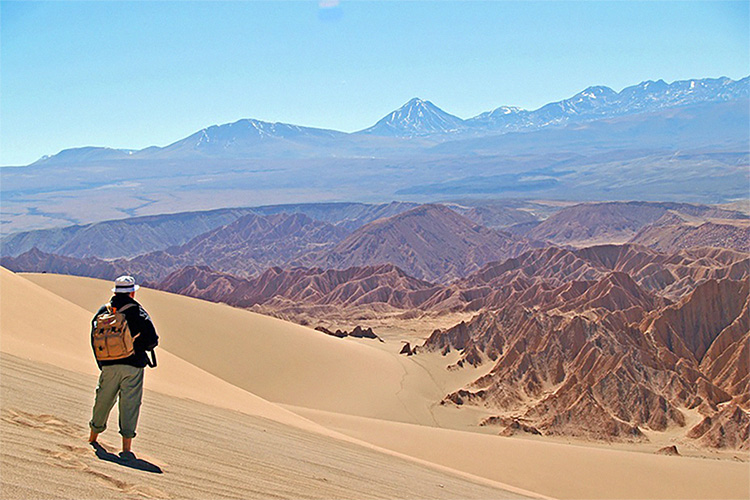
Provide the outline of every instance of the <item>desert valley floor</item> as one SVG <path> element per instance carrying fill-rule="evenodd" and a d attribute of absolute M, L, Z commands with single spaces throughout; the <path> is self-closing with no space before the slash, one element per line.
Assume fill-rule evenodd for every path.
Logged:
<path fill-rule="evenodd" d="M 402 344 L 394 337 L 380 342 L 370 339 L 336 338 L 308 328 L 241 309 L 144 288 L 137 297 L 153 316 L 162 339 L 158 368 L 147 373 L 145 402 L 135 450 L 145 467 L 126 467 L 104 451 L 98 458 L 84 440 L 97 371 L 90 354 L 87 335 L 91 312 L 108 298 L 109 281 L 48 274 L 14 274 L 2 268 L 1 392 L 2 498 L 500 498 L 539 497 L 568 498 L 747 498 L 750 494 L 750 470 L 747 452 L 680 449 L 684 456 L 656 455 L 655 451 L 670 442 L 669 432 L 650 435 L 648 443 L 599 443 L 565 438 L 499 437 L 496 429 L 476 426 L 479 410 L 439 404 L 443 397 L 481 375 L 488 367 L 445 370 L 459 356 L 424 353 L 409 357 L 398 354 Z M 113 449 L 117 437 L 114 413 L 103 439 L 106 449 Z"/>

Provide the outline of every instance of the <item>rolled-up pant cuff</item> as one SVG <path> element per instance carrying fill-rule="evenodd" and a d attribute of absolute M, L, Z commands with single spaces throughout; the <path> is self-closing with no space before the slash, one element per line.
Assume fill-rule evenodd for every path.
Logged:
<path fill-rule="evenodd" d="M 98 426 L 93 423 L 94 422 L 89 422 L 89 426 L 91 430 L 97 433 L 101 433 L 105 431 L 106 429 L 106 425 L 102 426 Z"/>
<path fill-rule="evenodd" d="M 130 432 L 120 431 L 121 436 L 124 438 L 129 438 L 131 439 L 136 437 L 136 433 L 134 432 Z"/>

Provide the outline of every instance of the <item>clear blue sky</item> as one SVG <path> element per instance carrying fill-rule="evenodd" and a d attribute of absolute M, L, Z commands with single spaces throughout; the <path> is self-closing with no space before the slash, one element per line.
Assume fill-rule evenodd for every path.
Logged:
<path fill-rule="evenodd" d="M 311 0 L 300 2 L 62 2 L 0 2 L 0 165 L 26 164 L 65 148 L 91 145 L 130 148 L 168 144 L 209 125 L 250 118 L 351 131 L 365 128 L 415 95 L 427 100 L 464 119 L 505 104 L 532 109 L 570 96 L 590 85 L 607 85 L 617 90 L 650 79 L 673 80 L 725 76 L 736 79 L 750 74 L 749 2 L 516 1 L 454 2 L 374 2 Z"/>

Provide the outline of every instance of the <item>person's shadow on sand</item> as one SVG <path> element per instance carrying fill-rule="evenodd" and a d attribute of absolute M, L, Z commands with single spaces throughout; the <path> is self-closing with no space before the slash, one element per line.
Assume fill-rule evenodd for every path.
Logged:
<path fill-rule="evenodd" d="M 163 472 L 160 467 L 145 460 L 137 458 L 132 452 L 122 452 L 118 455 L 112 453 L 107 450 L 98 442 L 91 443 L 91 445 L 94 448 L 96 456 L 101 460 L 111 462 L 126 467 L 148 472 L 161 474 Z"/>

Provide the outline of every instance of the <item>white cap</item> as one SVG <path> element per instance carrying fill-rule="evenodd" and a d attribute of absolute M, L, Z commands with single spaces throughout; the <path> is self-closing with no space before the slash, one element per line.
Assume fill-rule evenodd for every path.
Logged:
<path fill-rule="evenodd" d="M 135 285 L 135 280 L 132 276 L 125 275 L 118 277 L 115 281 L 115 285 L 111 292 L 118 293 L 127 293 L 134 292 L 140 288 L 136 283 Z"/>

